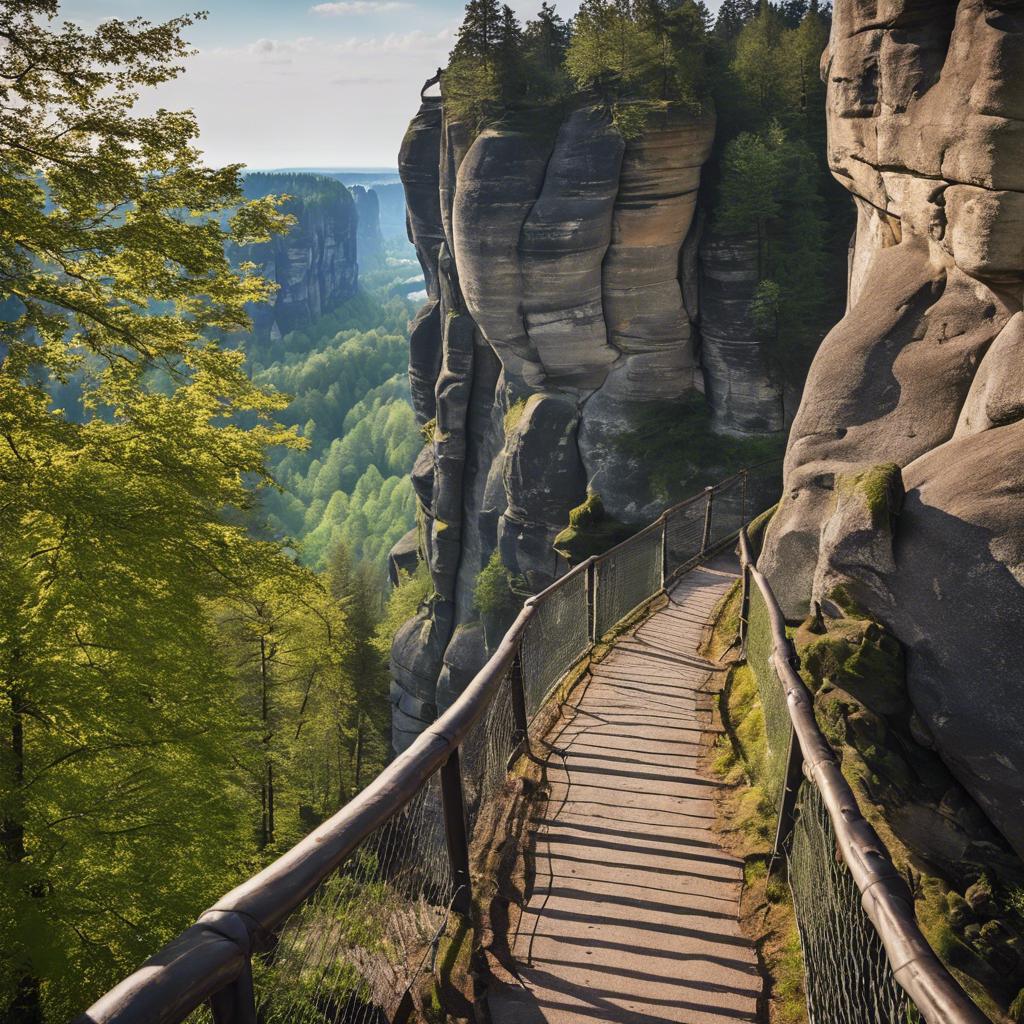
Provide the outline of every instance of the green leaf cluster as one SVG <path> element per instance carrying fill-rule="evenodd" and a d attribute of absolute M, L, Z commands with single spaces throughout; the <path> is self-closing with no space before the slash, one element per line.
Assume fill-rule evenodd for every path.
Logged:
<path fill-rule="evenodd" d="M 249 330 L 249 308 L 273 292 L 251 263 L 231 264 L 227 252 L 266 241 L 292 224 L 272 195 L 246 200 L 237 165 L 214 171 L 201 163 L 191 113 L 136 113 L 137 92 L 175 77 L 189 51 L 181 35 L 194 19 L 107 21 L 91 32 L 60 21 L 55 0 L 0 1 L 0 448 L 0 888 L 0 1017 L 12 1021 L 67 1020 L 182 928 L 226 889 L 344 800 L 385 758 L 384 724 L 363 709 L 386 707 L 381 660 L 368 644 L 376 625 L 374 593 L 338 569 L 326 582 L 249 529 L 258 498 L 271 489 L 270 454 L 299 453 L 308 442 L 280 417 L 288 402 L 269 382 L 251 380 L 243 352 L 229 341 Z"/>

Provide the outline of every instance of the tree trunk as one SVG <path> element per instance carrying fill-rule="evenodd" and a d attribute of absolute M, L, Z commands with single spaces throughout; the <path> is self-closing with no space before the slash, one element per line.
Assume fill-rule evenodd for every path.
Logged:
<path fill-rule="evenodd" d="M 361 712 L 357 714 L 357 729 L 355 753 L 354 792 L 357 793 L 360 791 L 360 780 L 362 763 L 363 741 L 363 732 L 362 719 Z"/>
<path fill-rule="evenodd" d="M 270 747 L 271 735 L 269 727 L 269 670 L 266 637 L 261 634 L 260 639 L 261 718 L 263 729 L 262 741 L 264 748 L 264 776 L 261 786 L 261 825 L 260 848 L 264 848 L 274 841 L 274 801 L 272 764 L 270 756 Z"/>
<path fill-rule="evenodd" d="M 11 715 L 10 740 L 10 771 L 12 792 L 16 794 L 7 817 L 0 821 L 0 847 L 8 864 L 18 864 L 26 858 L 24 817 L 22 812 L 25 763 L 24 721 L 26 702 L 20 686 L 14 683 L 10 692 Z M 41 1024 L 40 979 L 26 972 L 17 980 L 13 999 L 6 1011 L 5 1020 L 12 1024 Z M 33 887 L 30 894 L 38 899 L 42 892 Z"/>

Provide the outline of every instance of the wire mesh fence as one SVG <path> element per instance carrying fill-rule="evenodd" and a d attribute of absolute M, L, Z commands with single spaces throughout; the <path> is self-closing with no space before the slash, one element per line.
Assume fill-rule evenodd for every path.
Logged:
<path fill-rule="evenodd" d="M 714 490 L 709 537 L 709 547 L 715 547 L 737 534 L 746 521 L 746 509 L 748 475 L 745 471 L 717 485 Z"/>
<path fill-rule="evenodd" d="M 402 809 L 366 838 L 340 868 L 325 879 L 310 898 L 288 917 L 271 951 L 253 960 L 258 1019 L 264 1024 L 381 1024 L 392 1021 L 405 995 L 434 953 L 455 895 L 441 810 L 439 775 L 435 772 Z"/>
<path fill-rule="evenodd" d="M 696 564 L 701 555 L 707 503 L 707 497 L 703 495 L 697 499 L 668 511 L 665 518 L 665 567 L 666 577 L 671 577 Z"/>
<path fill-rule="evenodd" d="M 484 714 L 473 724 L 460 749 L 463 788 L 467 825 L 471 840 L 483 809 L 501 789 L 508 774 L 509 762 L 523 738 L 516 724 L 513 704 L 514 666 L 510 666 L 501 680 Z"/>
<path fill-rule="evenodd" d="M 798 810 L 789 859 L 789 881 L 793 896 L 804 959 L 807 1001 L 810 1024 L 901 1024 L 921 1021 L 920 1015 L 895 978 L 879 935 L 862 907 L 861 896 L 854 879 L 837 850 L 835 831 L 817 787 L 805 781 L 799 789 Z"/>
<path fill-rule="evenodd" d="M 779 810 L 785 785 L 792 730 L 792 724 L 786 702 L 785 690 L 772 662 L 773 639 L 768 609 L 763 596 L 757 586 L 752 586 L 750 592 L 746 648 L 747 663 L 755 675 L 764 721 L 767 743 L 767 753 L 764 788 L 772 806 Z"/>
<path fill-rule="evenodd" d="M 535 603 L 531 619 L 524 633 L 521 646 L 521 660 L 527 714 L 532 719 L 544 703 L 552 688 L 590 648 L 589 574 L 584 570 L 564 579 L 556 589 L 549 591 Z"/>
<path fill-rule="evenodd" d="M 648 529 L 613 549 L 594 564 L 595 637 L 602 636 L 640 605 L 658 593 L 662 584 L 662 554 L 663 532 L 659 529 Z"/>
<path fill-rule="evenodd" d="M 221 991 L 242 1008 L 231 1019 L 262 1024 L 382 1024 L 403 1017 L 420 974 L 431 968 L 451 913 L 469 911 L 470 845 L 487 843 L 485 821 L 501 826 L 501 801 L 510 767 L 536 717 L 560 681 L 600 637 L 661 591 L 667 578 L 697 564 L 710 547 L 736 533 L 751 508 L 745 474 L 716 489 L 708 520 L 708 492 L 669 510 L 663 518 L 577 572 L 569 574 L 529 605 L 521 633 L 504 638 L 515 652 L 485 666 L 486 683 L 457 711 L 472 723 L 457 742 L 442 721 L 428 728 L 421 750 L 434 752 L 410 778 L 408 762 L 401 783 L 381 777 L 356 801 L 368 796 L 354 816 L 316 840 L 311 836 L 300 844 L 302 863 L 323 865 L 317 890 L 298 907 L 268 882 L 260 891 L 265 905 L 278 905 L 273 921 L 291 909 L 268 951 L 252 957 L 253 991 L 234 982 Z M 211 991 L 201 970 L 196 976 L 180 973 L 180 1005 L 197 1007 L 187 1019 L 198 1024 L 213 1020 L 209 1008 L 197 1006 Z M 330 844 L 354 841 L 350 828 L 368 806 L 389 817 L 362 839 L 339 868 Z M 754 603 L 748 647 L 763 673 L 770 668 L 771 636 Z M 237 927 L 266 941 L 266 931 L 258 920 L 229 902 L 222 912 L 233 916 Z M 785 750 L 778 713 L 771 711 L 768 742 L 784 773 Z M 153 1024 L 153 1013 L 123 1016 L 118 1010 L 117 1021 Z M 173 1010 L 159 1016 L 160 1024 L 175 1024 L 184 1016 Z M 448 760 L 438 769 L 438 742 Z M 134 994 L 138 975 L 125 980 Z M 108 1015 L 94 1018 L 104 1024 L 114 1019 Z M 777 696 L 769 685 L 763 693 Z"/>

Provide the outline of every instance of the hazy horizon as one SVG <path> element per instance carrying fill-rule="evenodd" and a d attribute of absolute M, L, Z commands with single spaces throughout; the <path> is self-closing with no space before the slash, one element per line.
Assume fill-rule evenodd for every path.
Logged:
<path fill-rule="evenodd" d="M 302 169 L 394 170 L 404 130 L 419 106 L 419 89 L 446 61 L 462 16 L 464 0 L 337 0 L 333 2 L 282 2 L 278 0 L 212 0 L 191 4 L 186 0 L 64 0 L 60 16 L 89 28 L 104 19 L 140 16 L 156 22 L 206 6 L 209 17 L 184 33 L 197 50 L 179 79 L 142 95 L 141 109 L 193 109 L 200 123 L 200 148 L 213 166 L 239 162 L 253 170 Z M 522 19 L 534 16 L 541 0 L 516 0 L 511 5 Z M 566 19 L 576 11 L 578 0 L 555 6 Z"/>

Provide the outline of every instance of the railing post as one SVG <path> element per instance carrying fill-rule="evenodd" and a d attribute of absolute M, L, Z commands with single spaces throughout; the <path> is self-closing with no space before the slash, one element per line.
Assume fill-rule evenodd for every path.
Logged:
<path fill-rule="evenodd" d="M 781 796 L 776 833 L 768 869 L 769 876 L 773 875 L 779 865 L 784 861 L 788 845 L 794 829 L 797 793 L 803 777 L 803 759 L 800 743 L 795 731 L 791 727 L 787 755 L 784 787 Z M 799 660 L 791 641 L 786 639 L 786 647 L 782 653 L 787 663 L 795 670 L 799 670 Z"/>
<path fill-rule="evenodd" d="M 710 545 L 712 521 L 714 486 L 709 486 L 705 488 L 706 501 L 705 517 L 700 552 L 701 558 L 705 555 Z"/>
<path fill-rule="evenodd" d="M 452 905 L 455 912 L 469 917 L 472 904 L 468 839 L 461 776 L 459 751 L 457 747 L 441 767 L 440 775 L 445 831 L 455 894 Z"/>
<path fill-rule="evenodd" d="M 661 589 L 664 590 L 669 577 L 668 558 L 668 512 L 662 514 L 661 549 Z"/>
<path fill-rule="evenodd" d="M 529 723 L 525 700 L 525 691 L 522 664 L 522 640 L 520 640 L 510 670 L 511 700 L 515 727 L 519 737 L 514 746 L 513 753 L 510 761 L 514 761 L 521 753 L 530 753 L 529 740 Z"/>
<path fill-rule="evenodd" d="M 588 601 L 588 616 L 589 636 L 592 647 L 598 641 L 597 627 L 598 609 L 597 601 L 598 597 L 598 561 L 592 561 L 587 569 L 588 583 L 587 587 Z"/>
<path fill-rule="evenodd" d="M 257 1020 L 251 959 L 247 959 L 242 972 L 231 984 L 210 998 L 210 1007 L 214 1024 L 256 1024 Z"/>
<path fill-rule="evenodd" d="M 745 467 L 741 472 L 741 503 L 740 524 L 741 528 L 747 524 L 747 493 L 748 471 Z"/>
<path fill-rule="evenodd" d="M 787 848 L 795 826 L 796 803 L 798 791 L 802 781 L 803 760 L 799 742 L 795 732 L 791 731 L 790 735 L 784 786 L 781 798 L 776 833 L 768 869 L 769 876 L 773 875 L 780 864 L 784 862 Z"/>
<path fill-rule="evenodd" d="M 746 659 L 747 641 L 749 627 L 750 591 L 751 581 L 749 564 L 744 562 L 742 566 L 741 585 L 741 604 L 739 622 L 739 633 L 741 657 Z"/>

